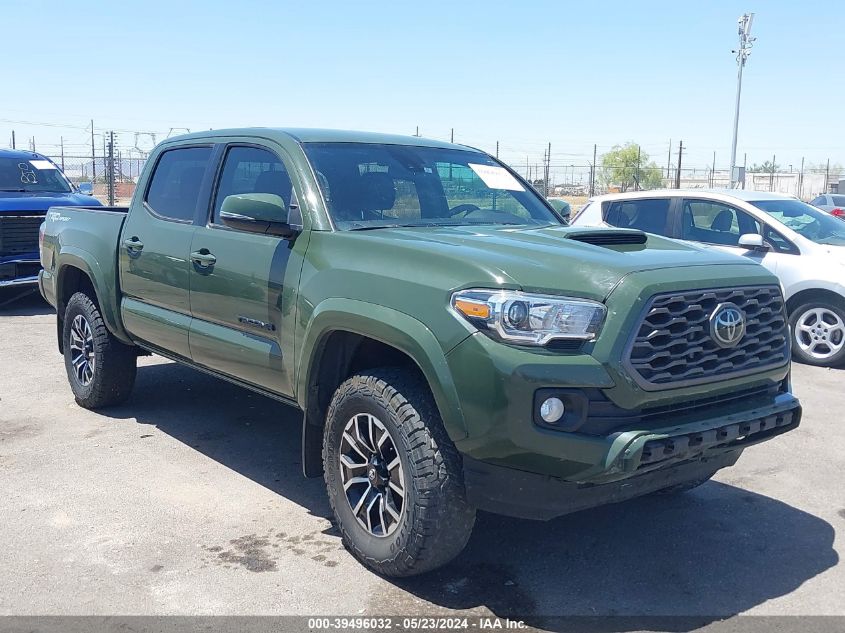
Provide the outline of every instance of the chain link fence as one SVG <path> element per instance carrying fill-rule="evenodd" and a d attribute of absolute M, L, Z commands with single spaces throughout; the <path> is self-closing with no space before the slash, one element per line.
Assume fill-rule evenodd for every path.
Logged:
<path fill-rule="evenodd" d="M 93 156 L 50 156 L 51 160 L 60 166 L 70 181 L 81 188 L 83 192 L 90 193 L 104 204 L 121 206 L 128 205 L 133 195 L 138 178 L 146 162 L 146 157 L 134 156 L 124 157 L 121 152 L 110 156 L 109 154 Z"/>
<path fill-rule="evenodd" d="M 638 167 L 634 164 L 610 168 L 589 165 L 535 164 L 513 164 L 510 166 L 532 184 L 541 194 L 571 199 L 576 204 L 584 202 L 589 196 L 607 193 L 668 188 L 730 188 L 729 168 L 695 167 Z M 127 205 L 131 199 L 137 182 L 147 160 L 146 155 L 127 156 L 120 152 L 109 154 L 106 146 L 106 153 L 93 156 L 50 156 L 71 181 L 106 204 Z M 760 172 L 747 172 L 739 187 L 750 190 L 773 192 L 794 196 L 807 200 L 830 190 L 832 182 L 837 184 L 841 175 L 825 169 L 807 169 L 790 171 Z"/>

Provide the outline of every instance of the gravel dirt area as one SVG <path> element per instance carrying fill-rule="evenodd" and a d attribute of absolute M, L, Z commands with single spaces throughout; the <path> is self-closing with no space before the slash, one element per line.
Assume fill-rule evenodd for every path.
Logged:
<path fill-rule="evenodd" d="M 135 391 L 127 404 L 97 414 L 75 405 L 55 343 L 54 313 L 35 295 L 0 309 L 0 542 L 0 614 L 31 615 L 278 614 L 407 615 L 460 613 L 520 617 L 539 628 L 554 615 L 697 615 L 722 619 L 735 614 L 782 615 L 845 615 L 845 567 L 839 559 L 845 548 L 845 430 L 843 390 L 845 371 L 794 366 L 794 383 L 804 405 L 805 419 L 798 430 L 747 450 L 739 462 L 696 491 L 672 497 L 654 496 L 541 523 L 481 515 L 466 551 L 448 567 L 424 577 L 396 581 L 376 577 L 345 552 L 331 523 L 323 482 L 300 476 L 300 413 L 279 403 L 155 356 L 141 359 Z"/>

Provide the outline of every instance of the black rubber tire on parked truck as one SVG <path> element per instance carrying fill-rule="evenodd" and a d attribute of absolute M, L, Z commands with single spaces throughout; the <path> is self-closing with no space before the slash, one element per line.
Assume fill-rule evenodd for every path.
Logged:
<path fill-rule="evenodd" d="M 64 318 L 63 333 L 63 345 L 65 364 L 69 382 L 77 403 L 86 409 L 95 409 L 122 403 L 129 397 L 135 381 L 137 358 L 136 348 L 121 342 L 108 331 L 96 303 L 84 293 L 78 291 L 68 301 Z"/>
<path fill-rule="evenodd" d="M 466 503 L 461 458 L 446 432 L 428 386 L 411 371 L 390 368 L 369 371 L 349 378 L 336 391 L 329 406 L 324 433 L 323 453 L 324 475 L 330 502 L 345 546 L 364 565 L 385 576 L 397 577 L 417 575 L 444 565 L 461 552 L 469 539 L 475 520 L 475 509 Z M 344 464 L 367 463 L 369 467 L 340 465 Z M 356 514 L 353 503 L 361 507 Z"/>

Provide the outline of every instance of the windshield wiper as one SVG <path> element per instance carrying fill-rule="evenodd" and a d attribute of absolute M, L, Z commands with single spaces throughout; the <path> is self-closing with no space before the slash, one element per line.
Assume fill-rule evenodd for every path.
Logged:
<path fill-rule="evenodd" d="M 26 190 L 24 189 L 9 189 L 3 188 L 5 189 L 0 189 L 0 192 L 26 192 Z"/>

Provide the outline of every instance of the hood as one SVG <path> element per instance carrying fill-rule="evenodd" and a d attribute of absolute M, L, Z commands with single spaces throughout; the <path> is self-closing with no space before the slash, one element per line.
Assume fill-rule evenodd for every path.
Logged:
<path fill-rule="evenodd" d="M 390 228 L 343 233 L 347 239 L 358 242 L 359 252 L 383 253 L 389 258 L 392 274 L 399 277 L 417 274 L 424 269 L 431 275 L 435 264 L 437 277 L 450 277 L 463 287 L 470 281 L 489 287 L 507 287 L 537 292 L 567 293 L 603 301 L 617 283 L 629 273 L 671 267 L 708 267 L 707 271 L 702 270 L 702 279 L 718 279 L 720 274 L 711 267 L 747 263 L 745 259 L 729 254 L 709 251 L 694 245 L 648 234 L 645 244 L 613 244 L 599 245 L 580 241 L 587 234 L 606 236 L 620 231 L 561 226 L 534 228 L 460 226 L 443 227 Z"/>
<path fill-rule="evenodd" d="M 102 206 L 96 198 L 77 193 L 45 192 L 11 192 L 1 191 L 0 196 L 0 214 L 7 211 L 22 211 L 45 212 L 52 206 Z"/>

